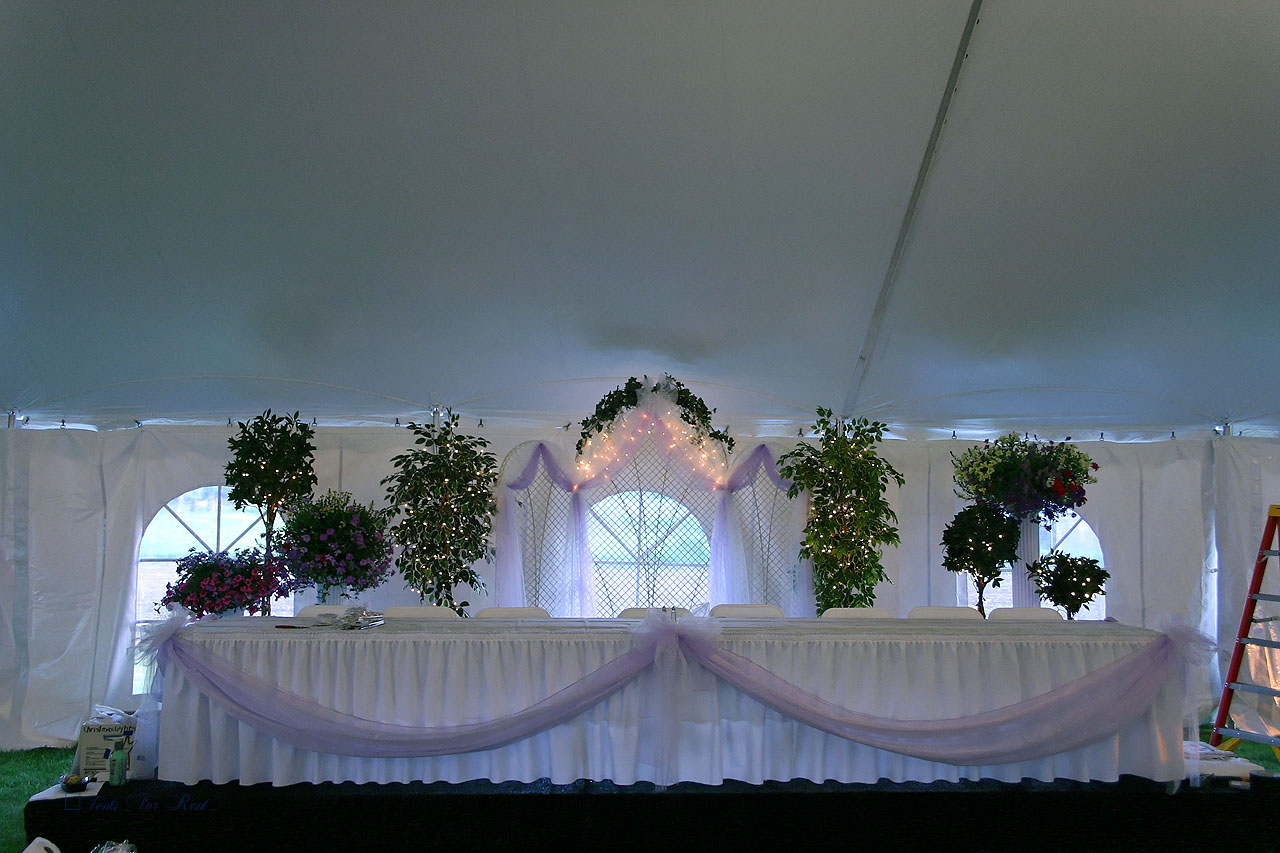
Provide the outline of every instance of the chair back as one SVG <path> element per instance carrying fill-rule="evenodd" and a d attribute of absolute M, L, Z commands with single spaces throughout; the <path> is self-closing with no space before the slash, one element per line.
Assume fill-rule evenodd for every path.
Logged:
<path fill-rule="evenodd" d="M 911 609 L 908 614 L 908 618 L 974 620 L 983 620 L 982 614 L 974 608 L 954 606 L 918 606 Z"/>
<path fill-rule="evenodd" d="M 993 609 L 988 618 L 993 621 L 1010 621 L 1025 620 L 1048 621 L 1064 621 L 1062 616 L 1056 609 L 1045 607 L 1003 607 Z"/>
<path fill-rule="evenodd" d="M 312 604 L 304 607 L 293 615 L 299 617 L 314 617 L 322 615 L 336 615 L 340 616 L 346 613 L 351 605 Z"/>
<path fill-rule="evenodd" d="M 545 608 L 534 606 L 527 607 L 487 607 L 479 609 L 472 615 L 476 618 L 504 618 L 508 619 L 519 618 L 551 618 L 549 613 Z"/>
<path fill-rule="evenodd" d="M 884 608 L 870 606 L 868 607 L 839 607 L 829 608 L 821 613 L 819 618 L 836 618 L 847 619 L 870 618 L 895 618 L 892 612 Z"/>
<path fill-rule="evenodd" d="M 407 605 L 405 606 L 390 606 L 383 609 L 383 615 L 387 618 L 458 618 L 458 614 L 451 608 L 435 605 Z"/>
<path fill-rule="evenodd" d="M 746 618 L 781 618 L 785 615 L 779 605 L 772 604 L 718 604 L 711 608 L 710 616 L 715 617 Z"/>
<path fill-rule="evenodd" d="M 624 609 L 618 614 L 617 618 L 624 619 L 644 619 L 650 610 L 661 610 L 661 608 L 634 607 Z M 666 608 L 669 611 L 674 609 L 677 618 L 686 618 L 692 615 L 690 611 L 682 607 Z"/>

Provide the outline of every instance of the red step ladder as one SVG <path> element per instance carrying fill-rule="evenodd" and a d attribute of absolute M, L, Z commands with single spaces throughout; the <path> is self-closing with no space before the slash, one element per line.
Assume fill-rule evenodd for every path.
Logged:
<path fill-rule="evenodd" d="M 1247 740 L 1268 745 L 1280 755 L 1280 738 L 1233 728 L 1227 725 L 1231 703 L 1236 691 L 1250 692 L 1273 697 L 1280 697 L 1280 688 L 1237 681 L 1247 645 L 1280 649 L 1280 642 L 1250 636 L 1252 627 L 1256 622 L 1254 615 L 1258 600 L 1280 602 L 1280 595 L 1260 593 L 1268 558 L 1280 556 L 1280 550 L 1276 550 L 1276 536 L 1280 521 L 1280 505 L 1270 505 L 1262 538 L 1231 659 L 1226 676 L 1222 697 L 1209 743 L 1217 748 L 1225 736 L 1238 740 Z"/>

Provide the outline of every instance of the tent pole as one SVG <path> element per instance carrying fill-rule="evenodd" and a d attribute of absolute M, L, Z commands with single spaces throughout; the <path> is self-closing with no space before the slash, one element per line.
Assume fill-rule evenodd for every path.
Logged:
<path fill-rule="evenodd" d="M 896 242 L 882 283 L 872 315 L 854 366 L 852 383 L 840 414 L 847 417 L 854 413 L 871 355 L 876 344 L 892 290 L 895 284 L 906 243 L 914 222 L 926 180 L 934 160 L 943 125 L 946 121 L 953 95 L 956 91 L 962 66 L 967 57 L 974 29 L 978 23 L 982 0 L 973 0 L 958 45 L 953 62 L 931 131 L 898 233 Z"/>

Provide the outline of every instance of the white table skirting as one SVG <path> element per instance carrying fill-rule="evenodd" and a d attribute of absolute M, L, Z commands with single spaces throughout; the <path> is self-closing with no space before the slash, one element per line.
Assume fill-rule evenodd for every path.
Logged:
<path fill-rule="evenodd" d="M 670 754 L 662 748 L 659 717 L 666 713 L 654 673 L 648 671 L 567 723 L 506 746 L 478 752 L 422 758 L 358 758 L 299 749 L 237 721 L 187 679 L 180 665 L 166 667 L 159 750 L 159 778 L 192 783 L 200 781 L 285 784 L 326 781 L 385 782 L 549 779 L 562 784 L 580 779 L 709 783 L 801 779 L 850 782 L 1052 778 L 1111 781 L 1126 773 L 1163 781 L 1183 776 L 1181 681 L 1172 677 L 1147 711 L 1114 735 L 1091 745 L 1024 762 L 987 766 L 957 766 L 912 758 L 845 740 L 783 717 L 692 663 L 675 701 L 676 745 Z M 367 631 L 344 631 L 318 627 L 279 631 L 276 624 L 313 625 L 312 621 L 260 617 L 218 620 L 189 628 L 187 636 L 210 652 L 283 689 L 340 712 L 402 725 L 426 727 L 477 722 L 513 713 L 544 699 L 634 647 L 633 623 L 620 620 L 498 620 L 430 622 L 401 619 Z M 955 718 L 1003 707 L 1046 693 L 1150 645 L 1159 633 L 1108 623 L 976 623 L 917 620 L 722 620 L 721 645 L 823 699 L 866 714 L 908 720 Z"/>

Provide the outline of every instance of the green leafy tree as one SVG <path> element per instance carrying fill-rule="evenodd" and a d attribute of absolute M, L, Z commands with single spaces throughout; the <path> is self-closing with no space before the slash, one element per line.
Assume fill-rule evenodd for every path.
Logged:
<path fill-rule="evenodd" d="M 1064 609 L 1069 620 L 1074 619 L 1080 610 L 1103 591 L 1109 573 L 1102 568 L 1097 559 L 1075 556 L 1054 549 L 1027 566 L 1028 573 L 1037 586 L 1039 594 L 1055 605 Z"/>
<path fill-rule="evenodd" d="M 816 596 L 819 612 L 833 607 L 860 607 L 873 605 L 875 585 L 888 579 L 881 563 L 881 547 L 900 543 L 896 517 L 885 496 L 891 480 L 902 486 L 904 478 L 890 463 L 878 455 L 876 447 L 883 438 L 884 424 L 860 419 L 847 422 L 834 420 L 832 410 L 818 408 L 816 424 L 818 444 L 802 443 L 778 460 L 779 473 L 793 482 L 787 494 L 793 498 L 806 491 L 811 497 L 800 557 L 812 561 Z"/>
<path fill-rule="evenodd" d="M 968 574 L 974 581 L 978 595 L 978 610 L 985 616 L 984 594 L 988 585 L 994 588 L 1000 587 L 1002 567 L 1016 562 L 1020 533 L 1019 521 L 998 507 L 986 504 L 976 504 L 961 510 L 944 529 L 942 543 L 944 548 L 943 567 L 952 572 Z"/>
<path fill-rule="evenodd" d="M 309 495 L 317 480 L 313 467 L 314 461 L 313 428 L 300 420 L 297 411 L 292 415 L 275 415 L 269 410 L 247 422 L 238 422 L 238 433 L 227 440 L 233 457 L 225 468 L 226 482 L 230 488 L 227 496 L 238 510 L 251 505 L 258 510 L 264 525 L 264 562 L 273 567 L 273 531 L 280 511 L 287 504 Z"/>
<path fill-rule="evenodd" d="M 408 586 L 418 592 L 421 599 L 453 609 L 461 615 L 470 602 L 454 600 L 454 587 L 463 583 L 482 593 L 485 585 L 472 566 L 479 560 L 489 561 L 494 554 L 489 542 L 496 505 L 492 490 L 498 476 L 496 458 L 484 449 L 489 444 L 485 439 L 457 432 L 459 418 L 450 411 L 440 424 L 409 424 L 416 447 L 392 459 L 396 471 L 382 481 L 391 510 L 398 518 L 390 532 L 401 549 L 396 562 Z"/>

